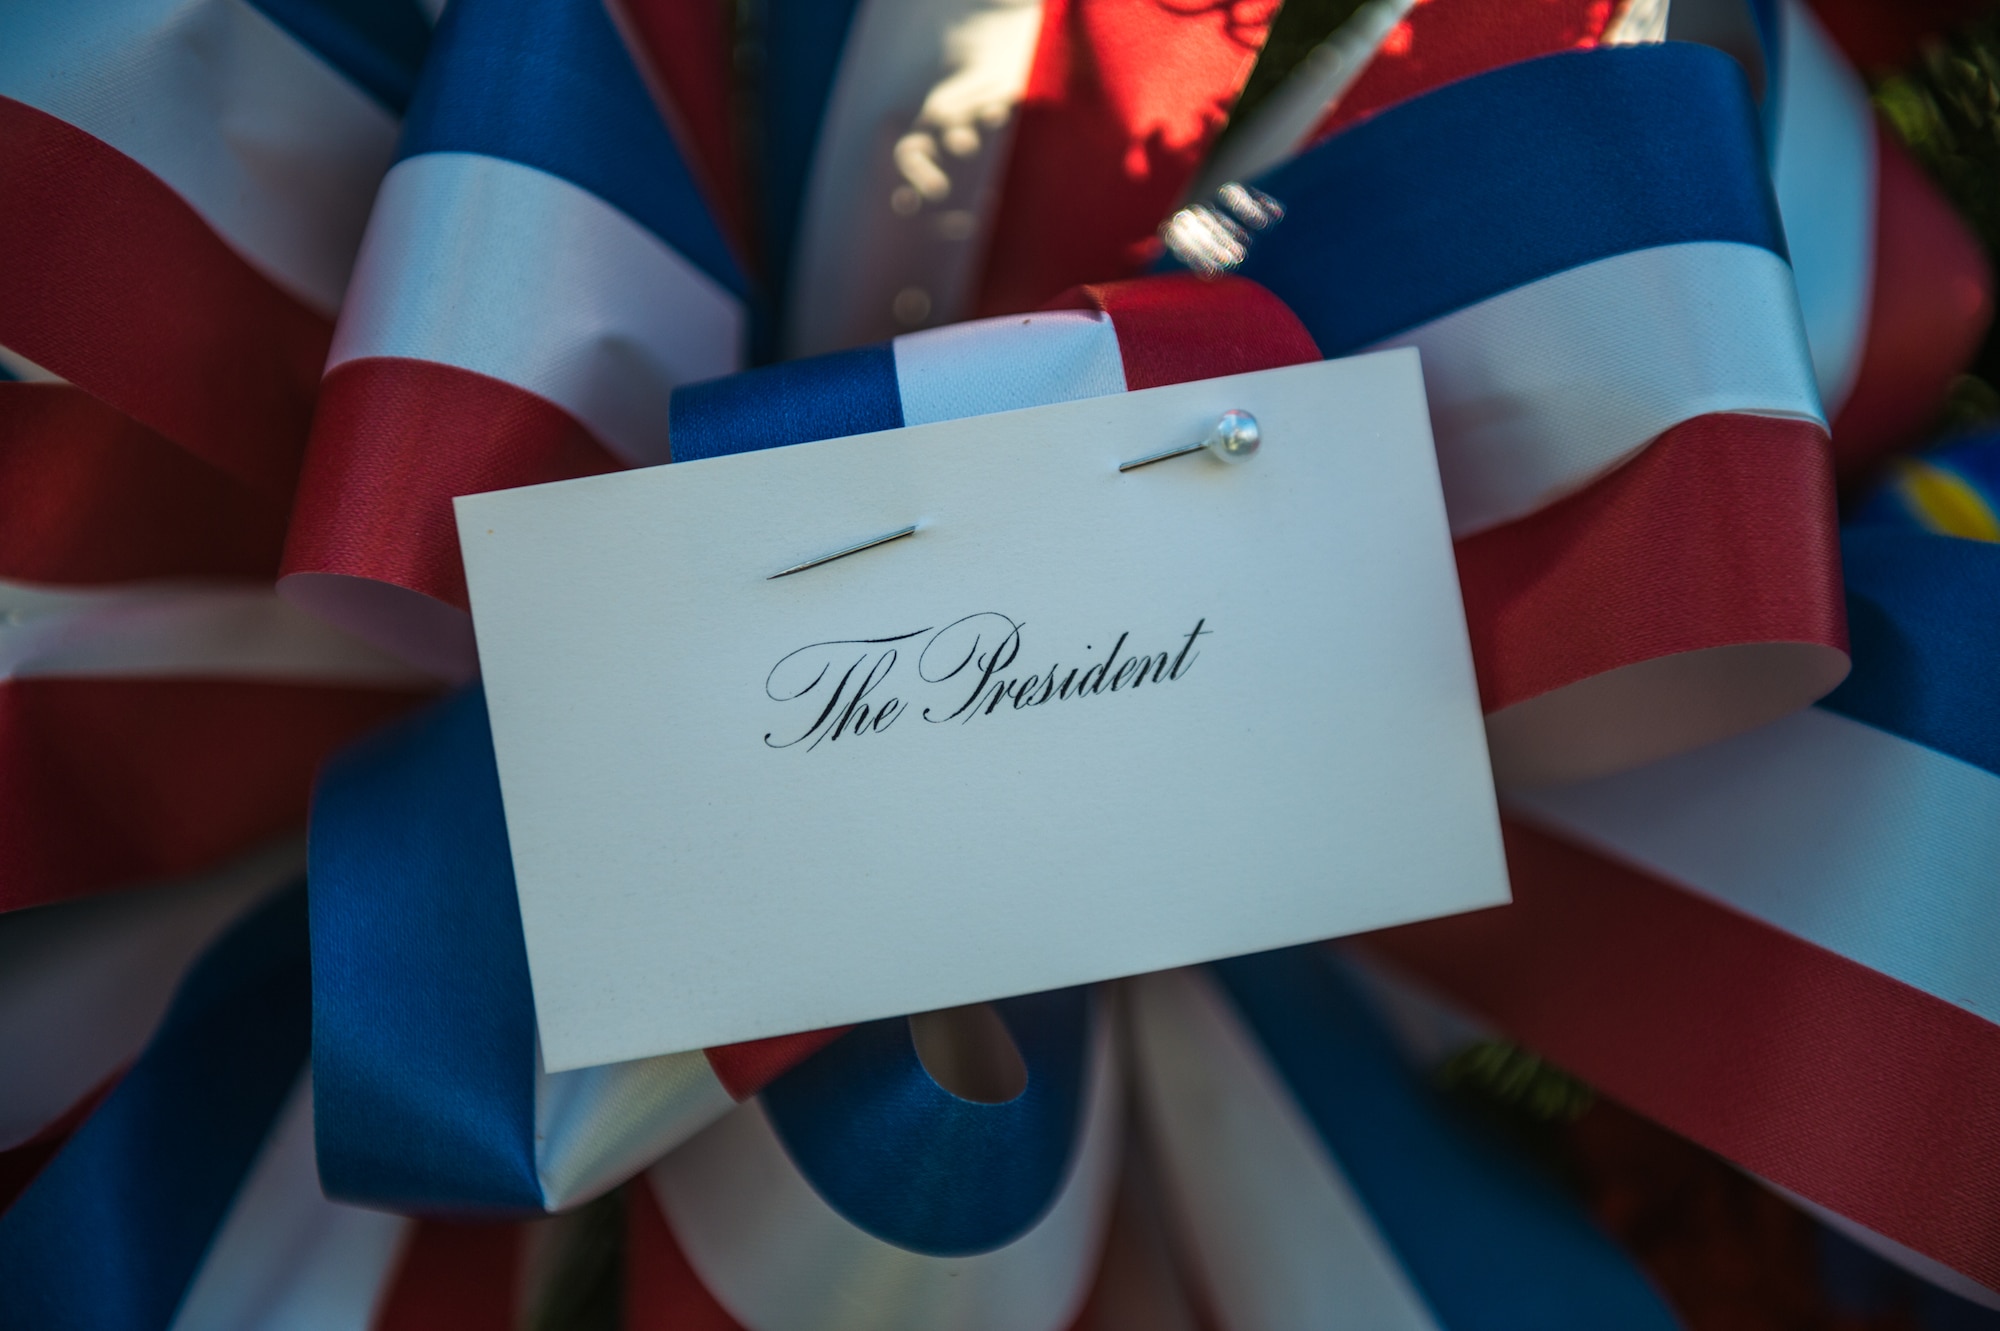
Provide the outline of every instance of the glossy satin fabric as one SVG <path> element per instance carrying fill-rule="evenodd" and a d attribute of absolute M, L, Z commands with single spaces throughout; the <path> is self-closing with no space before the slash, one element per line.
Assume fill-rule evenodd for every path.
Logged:
<path fill-rule="evenodd" d="M 343 753 L 322 776 L 315 804 L 309 872 L 313 904 L 315 1092 L 322 1181 L 333 1196 L 406 1209 L 539 1211 L 542 1201 L 534 1160 L 535 1021 L 499 789 L 482 697 L 475 688 Z"/>
<path fill-rule="evenodd" d="M 1002 1001 L 992 1014 L 1016 1046 L 1026 1081 L 1008 1099 L 966 1099 L 940 1082 L 919 1056 L 911 1024 L 900 1018 L 860 1026 L 656 1165 L 636 1189 L 632 1251 L 654 1296 L 630 1310 L 628 1326 L 675 1325 L 707 1314 L 760 1331 L 838 1331 L 864 1327 L 914 1331 L 945 1324 L 973 1331 L 1058 1331 L 1076 1316 L 1097 1265 L 1119 1162 L 1123 1120 L 1122 1067 L 1114 1018 L 1102 994 L 1071 990 Z M 671 1292 L 658 1286 L 678 1265 L 682 1277 Z"/>
<path fill-rule="evenodd" d="M 323 1170 L 341 1194 L 429 1211 L 537 1212 L 582 1194 L 551 1187 L 547 1082 L 534 1065 L 533 1019 L 483 706 L 474 690 L 351 752 L 326 772 L 314 829 L 313 941 Z M 1286 262 L 1287 280 L 1330 262 L 1342 300 L 1300 285 L 1296 297 L 1326 344 L 1517 287 L 1530 271 L 1579 266 L 1638 244 L 1725 244 L 1784 258 L 1742 131 L 1747 106 L 1723 65 L 1674 50 L 1592 58 L 1562 97 L 1519 96 L 1504 115 L 1463 101 L 1469 82 L 1394 108 L 1427 85 L 1418 64 L 1378 65 L 1364 87 L 1416 70 L 1414 81 L 1343 107 L 1392 110 L 1334 139 L 1297 182 L 1336 160 L 1376 197 L 1328 252 Z M 1804 647 L 1824 677 L 1844 651 L 1823 439 L 1812 423 L 1725 416 L 1689 421 L 1602 482 L 1459 548 L 1488 707 L 1500 713 L 1599 675 L 1706 648 Z M 983 1114 L 952 1103 L 917 1065 L 899 1021 L 856 1032 L 772 1087 L 760 1106 L 729 1108 L 825 1038 L 691 1056 L 708 1079 L 699 1114 L 759 1114 L 845 1225 L 907 1254 L 969 1253 L 1032 1230 L 1074 1147 L 1078 1065 L 1074 994 L 1013 1002 L 1039 1099 Z M 143 540 L 81 546 L 58 572 L 84 581 L 185 567 L 264 576 L 326 329 L 269 291 L 192 209 L 45 111 L 0 108 L 21 133 L 103 180 L 103 196 L 203 256 L 200 281 L 172 288 L 172 267 L 102 255 L 109 282 L 37 233 L 13 247 L 94 300 L 124 283 L 166 292 L 156 326 L 183 329 L 167 342 L 267 369 L 228 418 L 203 416 L 208 379 L 169 382 L 143 404 L 60 335 L 30 326 L 61 368 L 126 409 L 122 457 L 175 456 L 173 492 L 223 515 Z M 1028 93 L 1029 123 L 1011 185 L 989 290 L 1025 292 L 1083 253 L 1079 276 L 1123 266 L 1216 126 L 1201 99 L 1239 83 L 1253 47 L 1189 14 L 1168 40 L 1102 6 L 1053 3 Z M 609 26 L 577 7 L 537 10 L 488 43 L 474 24 L 503 8 L 469 1 L 455 27 L 465 84 L 421 91 L 401 158 L 493 153 L 582 189 L 676 246 L 740 297 L 735 257 Z M 380 470 L 326 472 L 327 558 L 457 610 L 456 551 L 438 535 L 438 496 L 616 466 L 591 424 L 557 401 L 471 374 L 444 390 L 362 356 L 323 402 L 322 428 L 382 449 Z M 42 743 L 0 774 L 37 824 L 53 716 L 88 715 L 90 737 L 150 728 L 209 764 L 148 766 L 142 839 L 108 844 L 84 818 L 17 858 L 78 891 L 210 856 L 295 810 L 325 725 L 280 707 L 249 713 L 211 681 L 147 682 L 68 703 L 76 684 L 15 690 L 4 719 Z M 1422 1251 L 1438 1220 L 1383 1158 L 1352 1171 L 1444 1323 L 1483 1326 L 1512 1254 L 1550 1269 L 1594 1261 L 1589 1244 L 1530 1206 L 1511 1230 L 1494 1195 L 1421 1160 L 1481 1169 L 1393 1085 L 1337 987 L 1274 1007 L 1241 962 L 1228 992 L 1328 1143 L 1363 1119 L 1344 1093 L 1368 1082 L 1426 1187 L 1457 1198 L 1496 1262 L 1455 1263 Z M 1902 538 L 1847 537 L 1858 674 L 1827 707 L 1991 767 L 1990 707 L 1952 653 L 1986 646 L 1964 600 L 1985 566 Z M 672 408 L 677 460 L 906 424 L 914 395 L 886 344 L 676 391 Z M 1070 302 L 1110 313 L 1124 388 L 1135 388 L 1318 354 L 1300 326 L 1255 287 L 1178 277 Z M 256 7 L 390 111 L 410 98 L 421 34 L 399 8 L 267 0 Z M 309 744 L 216 829 L 192 826 L 182 805 L 238 756 L 207 741 L 247 717 Z M 1162 82 L 1170 49 L 1199 66 L 1143 179 L 1093 177 L 1112 209 L 1051 163 L 1117 160 L 1152 105 L 1119 90 Z M 1901 1069 L 1976 1061 L 1983 1039 L 1909 996 L 1867 991 L 1856 1004 L 1870 1039 L 1918 1029 Z M 1462 179 L 1456 206 L 1380 207 L 1421 166 L 1374 132 L 1396 115 L 1478 150 L 1427 179 Z M 492 1243 L 437 1243 L 455 1276 L 388 1309 L 389 1325 L 420 1325 L 511 1259 Z M 829 65 L 848 19 L 840 6 L 798 7 L 788 49 Z M 798 101 L 791 129 L 808 144 L 831 75 L 785 66 L 770 87 Z M 107 1324 L 157 1324 L 170 1276 L 131 1280 Z M 1506 139 L 1524 133 L 1553 146 L 1539 190 L 1520 193 Z M 411 447 L 469 414 L 483 418 L 489 452 Z M 619 79 L 581 79 L 534 47 L 594 53 Z M 1610 1275 L 1589 1287 L 1644 1325 L 1645 1301 Z M 1033 204 L 1092 215 L 1056 247 Z M 74 781 L 130 801 L 129 769 L 116 763 Z M 1630 94 L 1638 124 L 1623 156 L 1604 111 Z M 118 1089 L 103 1122 L 169 1121 Z M 1075 82 L 1096 53 L 1114 91 L 1103 106 Z M 101 511 L 123 513 L 148 497 L 128 472 Z M 42 384 L 34 401 L 94 412 L 79 390 Z M 1340 1088 L 1315 1056 L 1329 1047 L 1355 1058 Z M 241 510 L 253 529 L 239 548 L 215 534 Z M 59 188 L 27 173 L 47 209 L 70 206 Z M 674 164 L 635 178 L 616 166 L 634 157 Z M 1495 214 L 1520 228 L 1482 252 Z M 164 1053 L 147 1053 L 129 1084 L 144 1088 Z M 1066 137 L 1081 114 L 1115 133 Z M 349 728 L 405 704 L 376 698 Z M 1533 72 L 1515 65 L 1491 85 L 1527 84 Z M 1779 54 L 1779 28 L 1764 13 L 1767 58 Z M 21 539 L 22 560 L 47 559 L 47 545 Z M 1325 1028 L 1290 1030 L 1303 1005 Z M 209 1157 L 223 1177 L 242 1152 Z M 209 722 L 193 698 L 225 701 Z M 182 1048 L 171 1020 L 158 1049 Z"/>
<path fill-rule="evenodd" d="M 761 1102 L 788 1154 L 826 1200 L 866 1231 L 903 1248 L 941 1256 L 986 1250 L 1019 1235 L 1041 1216 L 1071 1160 L 1086 1079 L 1085 990 L 1068 990 L 1001 1001 L 996 1006 L 1027 1068 L 1027 1090 L 1003 1105 L 987 1106 L 963 1099 L 940 1086 L 920 1062 L 905 1019 L 868 1023 L 765 1089 Z"/>
<path fill-rule="evenodd" d="M 1614 253 L 1691 240 L 1732 241 L 1785 253 L 1782 233 L 1750 124 L 1751 108 L 1737 67 L 1709 48 L 1673 45 L 1544 57 L 1440 88 L 1334 137 L 1255 183 L 1286 205 L 1287 216 L 1254 241 L 1239 272 L 1270 287 L 1293 307 L 1328 355 L 1343 354 L 1527 281 Z"/>

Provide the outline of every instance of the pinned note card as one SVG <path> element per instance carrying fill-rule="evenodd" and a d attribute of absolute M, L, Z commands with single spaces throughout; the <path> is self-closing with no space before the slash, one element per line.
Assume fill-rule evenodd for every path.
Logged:
<path fill-rule="evenodd" d="M 1084 983 L 1502 903 L 1507 890 L 1484 733 L 1416 353 L 1395 351 L 459 499 L 458 516 L 547 1069 L 553 1071 Z M 1255 419 L 1255 455 L 1229 466 L 1216 447 L 1121 472 L 1120 465 L 1202 440 L 1230 410 Z"/>

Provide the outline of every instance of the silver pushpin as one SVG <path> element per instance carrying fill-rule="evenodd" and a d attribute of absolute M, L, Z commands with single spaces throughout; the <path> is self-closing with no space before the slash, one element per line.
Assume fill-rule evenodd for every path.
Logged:
<path fill-rule="evenodd" d="M 1257 453 L 1261 444 L 1261 431 L 1255 416 L 1246 411 L 1232 410 L 1222 413 L 1201 441 L 1177 446 L 1123 463 L 1117 468 L 1121 473 L 1167 459 L 1205 450 L 1224 463 L 1236 464 L 1247 460 Z M 915 535 L 922 524 L 911 524 L 903 528 L 867 539 L 789 566 L 767 576 L 767 581 L 784 578 Z"/>
<path fill-rule="evenodd" d="M 1261 444 L 1261 431 L 1255 416 L 1246 411 L 1230 410 L 1221 415 L 1202 440 L 1168 449 L 1122 463 L 1118 469 L 1121 473 L 1168 459 L 1204 450 L 1223 462 L 1234 464 L 1246 461 L 1257 453 Z"/>

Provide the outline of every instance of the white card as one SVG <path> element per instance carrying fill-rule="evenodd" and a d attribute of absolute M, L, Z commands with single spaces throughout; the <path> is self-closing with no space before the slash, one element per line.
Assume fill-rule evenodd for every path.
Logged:
<path fill-rule="evenodd" d="M 458 499 L 457 508 L 546 1065 L 554 1071 L 1031 992 L 1252 952 L 1506 901 L 1507 887 L 1483 729 L 1416 352 L 1403 350 Z M 1262 452 L 1233 467 L 1200 452 L 1121 474 L 1118 463 L 1194 439 L 1232 407 L 1261 421 Z M 917 535 L 773 581 L 772 572 L 915 522 Z"/>

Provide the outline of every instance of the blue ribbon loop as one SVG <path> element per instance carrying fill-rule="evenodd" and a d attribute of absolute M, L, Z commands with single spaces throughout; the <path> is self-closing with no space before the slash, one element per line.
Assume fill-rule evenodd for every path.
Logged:
<path fill-rule="evenodd" d="M 313 971 L 313 1048 L 316 1137 L 321 1181 L 331 1197 L 392 1209 L 467 1214 L 540 1213 L 543 1204 L 534 1151 L 536 1031 L 524 940 L 483 693 L 476 685 L 343 752 L 328 764 L 316 789 L 310 846 Z"/>
<path fill-rule="evenodd" d="M 906 1019 L 898 1018 L 861 1025 L 764 1089 L 762 1101 L 774 1128 L 797 1167 L 822 1198 L 852 1223 L 875 1236 L 909 1250 L 939 1256 L 969 1255 L 1002 1247 L 1030 1229 L 1059 1196 L 1079 1138 L 1090 1041 L 1092 1000 L 1081 988 L 1000 1001 L 995 1007 L 1020 1051 L 1028 1076 L 1026 1089 L 1006 1103 L 986 1104 L 963 1100 L 937 1083 L 919 1060 Z"/>
<path fill-rule="evenodd" d="M 1284 219 L 1255 235 L 1238 273 L 1266 285 L 1297 313 L 1327 357 L 1345 355 L 1524 284 L 1615 255 L 1671 244 L 1720 240 L 1759 247 L 1788 258 L 1745 77 L 1732 59 L 1704 45 L 1669 44 L 1545 56 L 1465 79 L 1393 107 L 1334 136 L 1254 182 L 1284 206 Z"/>

